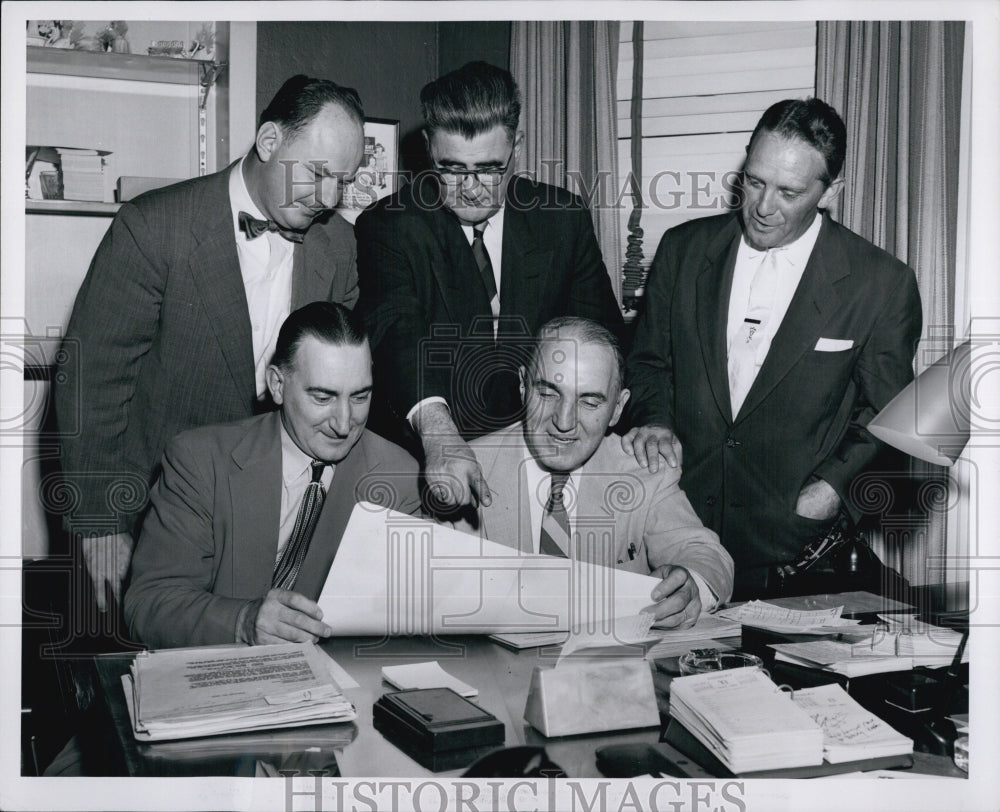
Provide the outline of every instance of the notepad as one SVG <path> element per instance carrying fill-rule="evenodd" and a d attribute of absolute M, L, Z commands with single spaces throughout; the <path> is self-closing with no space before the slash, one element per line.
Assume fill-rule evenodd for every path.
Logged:
<path fill-rule="evenodd" d="M 794 704 L 803 710 L 822 728 L 824 758 L 831 763 L 839 763 L 911 753 L 913 749 L 913 741 L 901 734 L 855 701 L 837 683 L 797 690 L 794 695 Z"/>
<path fill-rule="evenodd" d="M 398 689 L 403 690 L 431 688 L 450 688 L 462 696 L 469 698 L 478 697 L 478 689 L 462 681 L 445 671 L 436 660 L 427 662 L 382 667 L 382 678 Z"/>
<path fill-rule="evenodd" d="M 914 666 L 913 657 L 908 657 L 873 653 L 868 642 L 864 644 L 821 639 L 821 640 L 793 643 L 767 644 L 776 651 L 775 659 L 810 668 L 818 668 L 851 677 L 863 676 L 870 674 L 912 670 Z"/>
<path fill-rule="evenodd" d="M 683 726 L 732 772 L 737 774 L 771 769 L 821 765 L 823 761 L 823 730 L 758 668 L 741 668 L 675 678 L 671 683 L 670 716 Z"/>

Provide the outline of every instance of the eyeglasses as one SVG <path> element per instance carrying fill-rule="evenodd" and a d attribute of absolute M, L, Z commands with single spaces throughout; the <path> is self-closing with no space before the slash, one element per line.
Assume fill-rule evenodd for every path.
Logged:
<path fill-rule="evenodd" d="M 450 186 L 457 186 L 465 183 L 468 178 L 473 178 L 482 185 L 488 187 L 496 187 L 502 182 L 510 167 L 514 156 L 513 146 L 506 162 L 502 167 L 481 170 L 477 169 L 462 169 L 437 166 L 436 161 L 432 169 L 442 182 Z"/>

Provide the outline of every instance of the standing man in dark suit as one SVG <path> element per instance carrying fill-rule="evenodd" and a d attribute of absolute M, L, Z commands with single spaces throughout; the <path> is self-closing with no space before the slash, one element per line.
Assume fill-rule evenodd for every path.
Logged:
<path fill-rule="evenodd" d="M 584 316 L 617 331 L 623 322 L 594 233 L 592 218 L 580 199 L 565 190 L 513 176 L 524 135 L 517 130 L 520 113 L 519 91 L 510 72 L 475 61 L 426 85 L 421 92 L 425 139 L 433 170 L 360 216 L 357 223 L 361 297 L 359 303 L 372 337 L 377 393 L 388 400 L 378 429 L 394 434 L 412 427 L 420 441 L 427 481 L 446 505 L 489 503 L 490 496 L 480 468 L 465 441 L 516 421 L 521 412 L 516 369 L 526 362 L 532 336 L 543 323 L 559 315 Z"/>
<path fill-rule="evenodd" d="M 63 441 L 62 465 L 65 481 L 79 498 L 67 523 L 79 540 L 100 609 L 106 609 L 105 582 L 117 600 L 130 559 L 134 536 L 166 441 L 185 428 L 249 416 L 265 407 L 265 372 L 279 326 L 291 308 L 322 298 L 351 306 L 356 302 L 356 252 L 349 225 L 329 213 L 339 200 L 344 181 L 353 178 L 363 154 L 363 112 L 356 92 L 329 81 L 297 76 L 286 82 L 263 113 L 252 150 L 224 171 L 154 191 L 123 205 L 98 249 L 75 302 L 57 375 L 55 403 L 60 426 L 79 426 L 78 434 Z"/>
<path fill-rule="evenodd" d="M 292 313 L 281 328 L 267 378 L 268 391 L 281 410 L 222 425 L 205 426 L 182 433 L 169 443 L 134 557 L 131 581 L 125 596 L 125 616 L 134 635 L 150 647 L 313 640 L 331 634 L 316 603 L 354 507 L 361 500 L 410 514 L 419 509 L 416 461 L 397 446 L 365 430 L 372 388 L 371 352 L 359 317 L 337 304 L 316 301 Z"/>
<path fill-rule="evenodd" d="M 681 485 L 704 524 L 716 531 L 736 562 L 736 600 L 764 593 L 774 566 L 794 560 L 807 542 L 826 531 L 844 507 L 850 483 L 873 459 L 880 445 L 864 427 L 912 377 L 912 359 L 921 328 L 921 306 L 913 270 L 821 213 L 841 191 L 846 132 L 838 113 L 819 99 L 780 101 L 765 112 L 750 139 L 743 177 L 743 197 L 740 212 L 695 220 L 670 230 L 661 241 L 651 268 L 644 307 L 629 360 L 627 382 L 632 392 L 631 430 L 622 440 L 642 465 L 658 468 L 660 454 L 674 467 L 683 451 Z"/>

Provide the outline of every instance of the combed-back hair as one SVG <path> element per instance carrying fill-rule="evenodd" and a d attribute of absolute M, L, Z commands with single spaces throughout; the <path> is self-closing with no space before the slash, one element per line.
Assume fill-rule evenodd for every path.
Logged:
<path fill-rule="evenodd" d="M 271 364 L 282 369 L 290 368 L 299 345 L 308 336 L 312 336 L 323 342 L 338 346 L 363 346 L 367 341 L 367 336 L 362 320 L 359 315 L 337 303 L 325 301 L 315 301 L 292 312 L 284 321 L 279 331 Z"/>
<path fill-rule="evenodd" d="M 537 367 L 539 351 L 546 340 L 576 340 L 579 345 L 597 345 L 611 350 L 615 360 L 619 392 L 624 387 L 624 359 L 619 340 L 614 334 L 602 325 L 587 318 L 572 316 L 564 316 L 554 318 L 543 324 L 536 334 L 528 366 L 529 371 Z"/>
<path fill-rule="evenodd" d="M 467 140 L 502 125 L 512 139 L 517 131 L 521 108 L 520 92 L 512 76 L 508 71 L 481 61 L 475 61 L 442 76 L 424 86 L 420 96 L 426 133 L 430 135 L 439 130 L 462 134 Z"/>
<path fill-rule="evenodd" d="M 777 102 L 767 109 L 758 123 L 751 137 L 748 149 L 752 148 L 754 142 L 761 132 L 772 132 L 787 138 L 796 138 L 804 141 L 821 153 L 825 161 L 827 171 L 823 181 L 827 186 L 840 175 L 846 154 L 846 126 L 834 108 L 816 97 L 804 100 L 790 99 Z"/>
<path fill-rule="evenodd" d="M 330 80 L 312 78 L 301 74 L 288 78 L 259 117 L 258 127 L 267 122 L 274 122 L 280 125 L 286 137 L 293 137 L 303 130 L 321 111 L 328 103 L 337 105 L 359 124 L 363 125 L 364 113 L 360 97 L 356 90 L 341 86 Z"/>

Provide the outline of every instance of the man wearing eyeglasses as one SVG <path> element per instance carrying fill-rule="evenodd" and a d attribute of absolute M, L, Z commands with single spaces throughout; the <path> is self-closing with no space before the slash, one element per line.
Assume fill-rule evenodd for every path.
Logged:
<path fill-rule="evenodd" d="M 425 140 L 433 169 L 360 216 L 357 223 L 360 299 L 358 305 L 370 334 L 375 363 L 375 390 L 384 400 L 373 405 L 373 428 L 423 454 L 426 479 L 439 510 L 490 503 L 489 487 L 466 441 L 516 422 L 521 416 L 517 369 L 527 362 L 532 336 L 544 322 L 559 316 L 585 316 L 619 333 L 623 322 L 585 205 L 568 191 L 514 175 L 514 163 L 522 147 L 519 92 L 510 72 L 475 61 L 426 85 L 421 93 Z"/>

